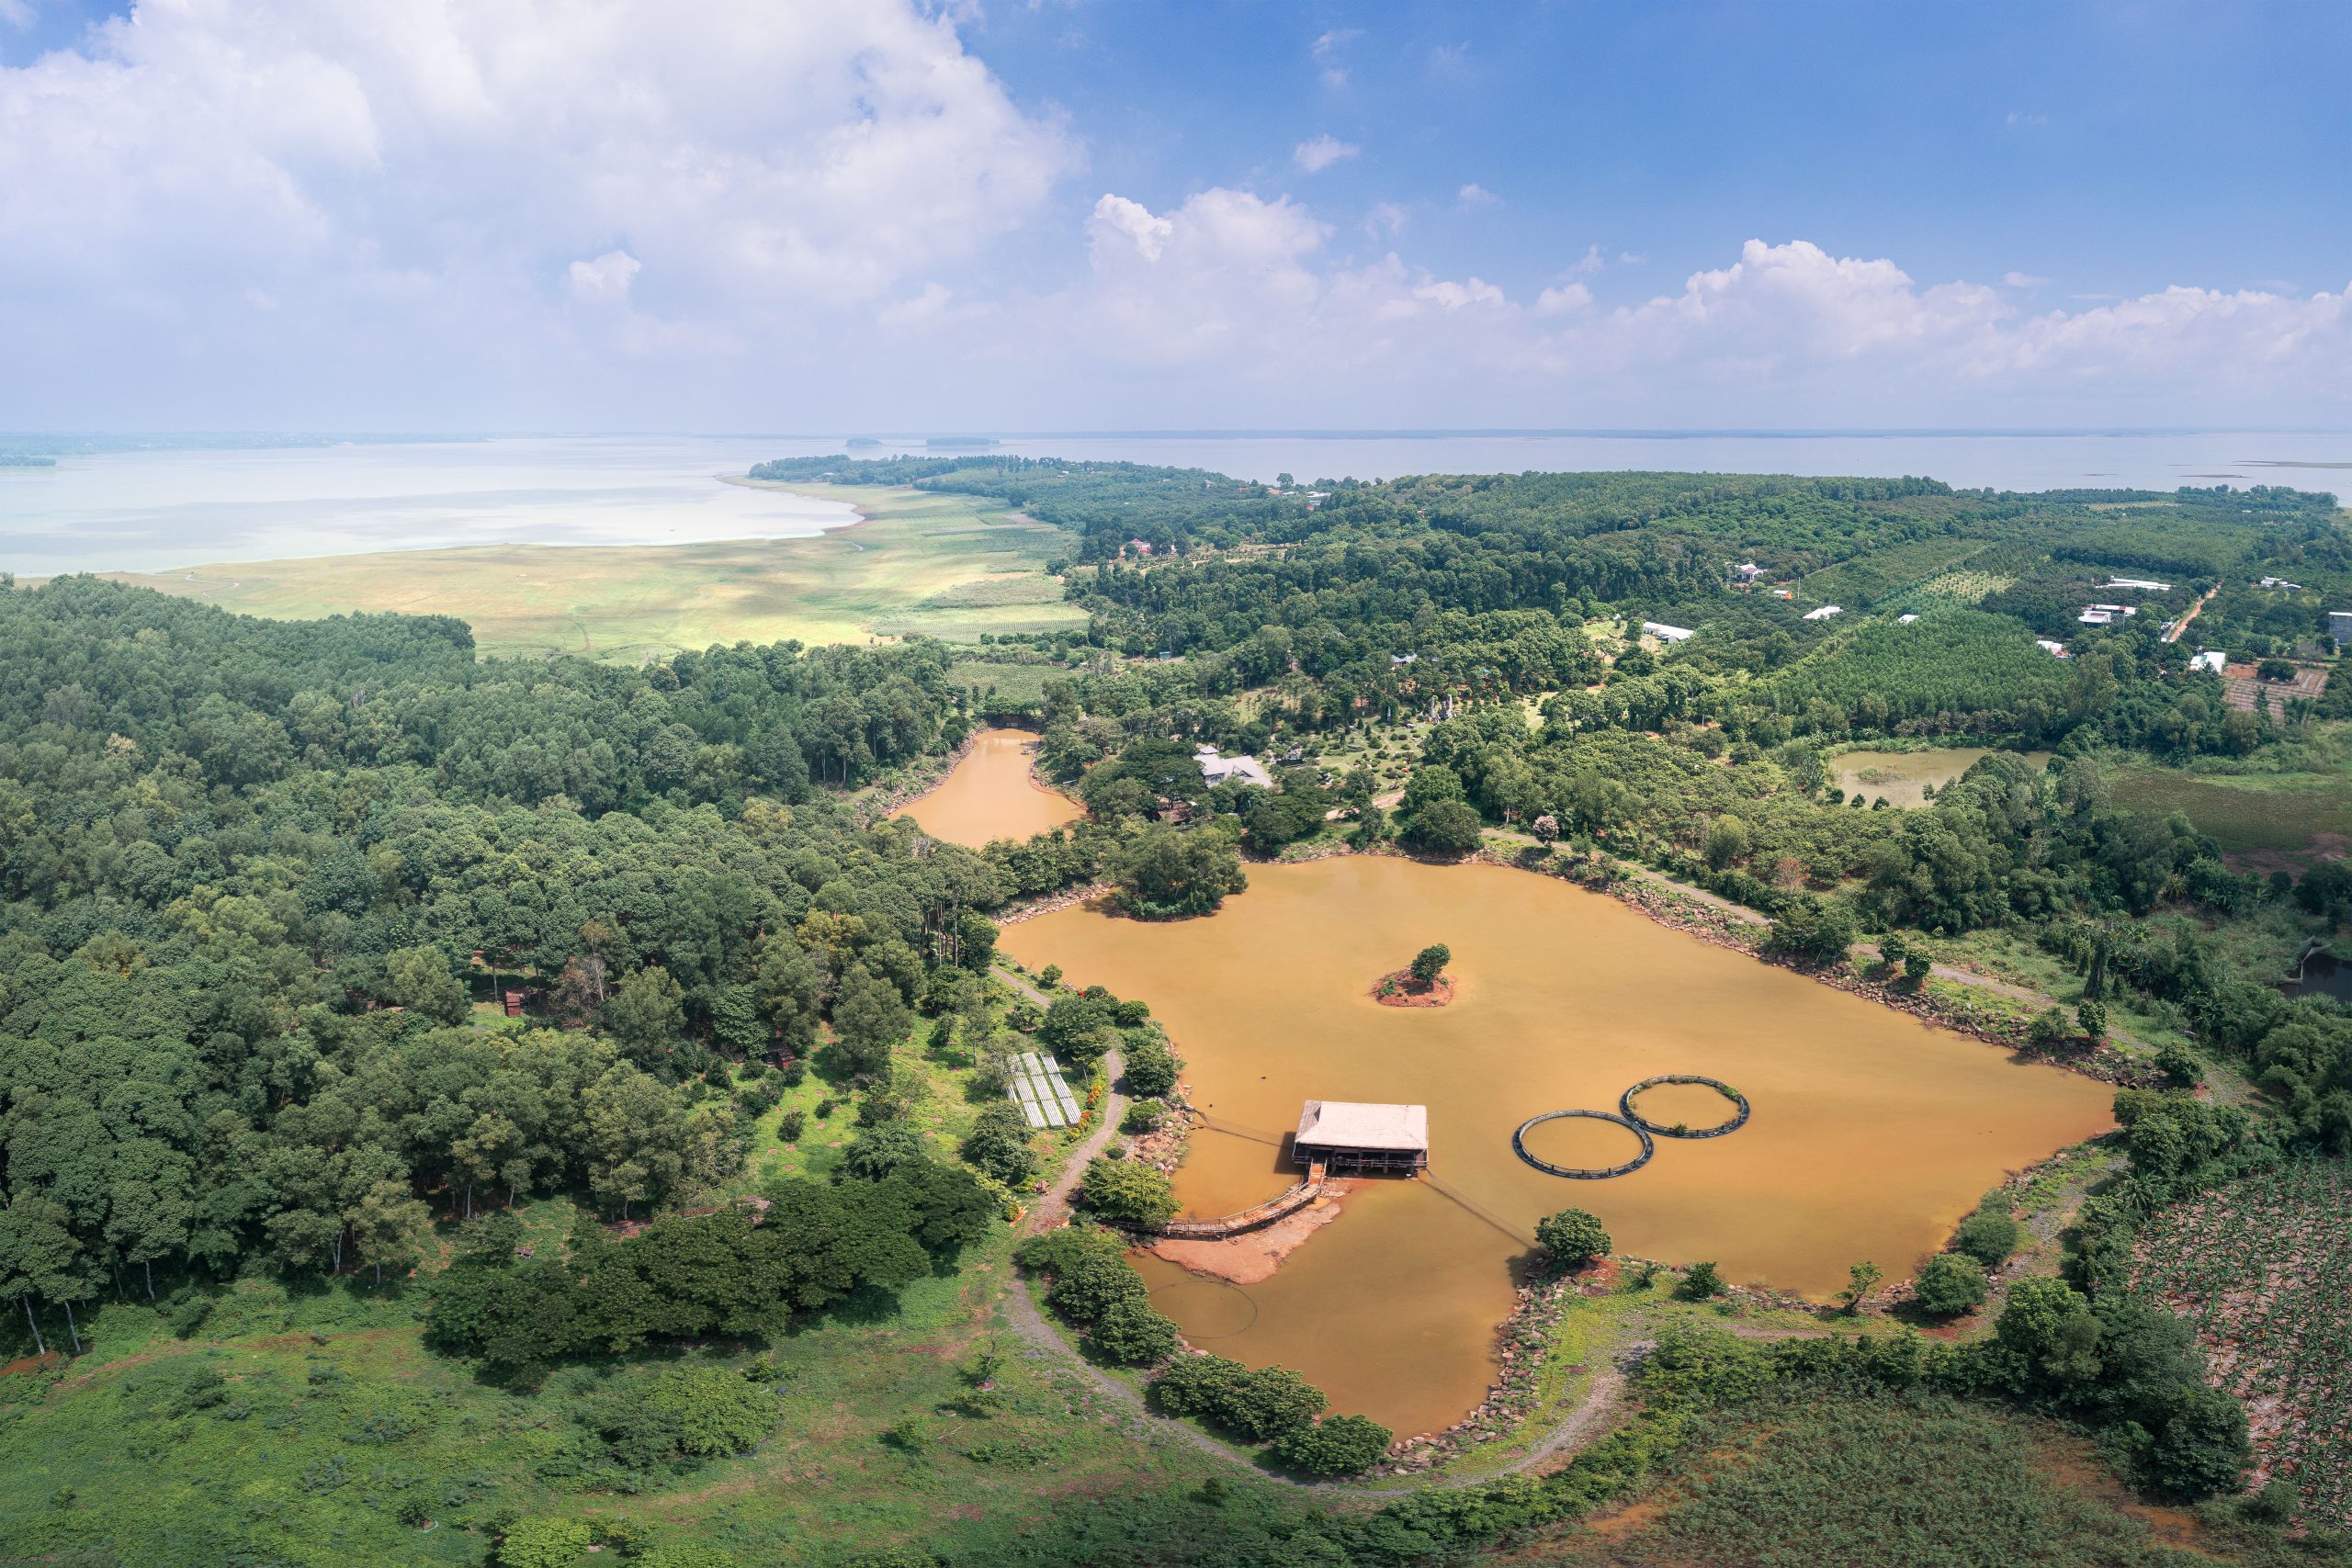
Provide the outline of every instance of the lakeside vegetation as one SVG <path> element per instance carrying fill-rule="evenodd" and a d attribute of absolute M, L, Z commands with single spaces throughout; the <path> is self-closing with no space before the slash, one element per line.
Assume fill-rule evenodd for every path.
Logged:
<path fill-rule="evenodd" d="M 811 481 L 792 491 L 859 504 L 866 515 L 854 526 L 808 537 L 654 547 L 493 546 L 202 566 L 164 573 L 107 573 L 111 579 L 253 615 L 292 619 L 385 612 L 463 618 L 481 651 L 508 656 L 568 654 L 630 663 L 718 644 L 796 639 L 811 644 L 922 636 L 965 644 L 1001 633 L 1048 631 L 1078 622 L 1045 566 L 1070 550 L 1069 536 L 975 498 L 911 492 L 839 491 Z"/>
<path fill-rule="evenodd" d="M 932 624 L 843 607 L 831 635 L 919 634 L 891 648 L 718 647 L 627 670 L 572 657 L 498 658 L 446 616 L 266 622 L 85 578 L 0 594 L 0 1067 L 8 1207 L 0 1213 L 1 1449 L 13 1552 L 76 1562 L 574 1562 L 588 1547 L 662 1563 L 1411 1563 L 1496 1548 L 1629 1562 L 1740 1550 L 1769 1562 L 1862 1539 L 1829 1494 L 1920 1500 L 1873 1542 L 1878 1561 L 2161 1562 L 2172 1548 L 2086 1466 L 2200 1511 L 2194 1550 L 2230 1562 L 2342 1560 L 2343 1433 L 2249 1450 L 2241 1401 L 2283 1397 L 2295 1368 L 2258 1326 L 2195 1337 L 2161 1303 L 2341 1212 L 2256 1215 L 2235 1184 L 2339 1161 L 2352 1140 L 2352 1016 L 2277 990 L 2290 956 L 2352 916 L 2323 815 L 2273 844 L 2234 839 L 2210 816 L 2131 808 L 2148 779 L 2331 801 L 2349 693 L 2238 708 L 2157 628 L 2220 579 L 2198 636 L 2337 674 L 2313 640 L 2322 606 L 2352 600 L 2352 553 L 2339 513 L 2292 491 L 2007 497 L 1902 482 L 1613 475 L 1320 482 L 1326 502 L 1188 471 L 955 457 L 853 470 L 958 510 L 984 544 L 922 591 Z M 1108 875 L 1139 915 L 1196 917 L 1244 883 L 1244 857 L 1394 844 L 1438 859 L 1504 846 L 1540 863 L 1657 871 L 1769 916 L 1776 952 L 1831 970 L 1875 941 L 1889 987 L 1929 987 L 1937 961 L 2007 963 L 2051 1000 L 2026 1043 L 2083 1058 L 2123 1020 L 2120 1174 L 2082 1206 L 2078 1249 L 1975 1313 L 1956 1261 L 1920 1310 L 1962 1325 L 1952 1343 L 1858 1305 L 1853 1339 L 1754 1343 L 1686 1325 L 1634 1367 L 1622 1420 L 1554 1470 L 1454 1488 L 1302 1495 L 1169 1433 L 1018 1327 L 1008 1210 L 1070 1146 L 995 1111 L 1015 1045 L 1087 1066 L 1119 1049 L 1164 1093 L 1145 999 L 1060 995 L 1038 1010 L 990 978 L 993 910 Z M 878 814 L 865 791 L 939 763 L 984 715 L 992 675 L 1034 670 L 1044 767 L 1077 791 L 1089 819 L 1027 843 L 961 850 Z M 1825 783 L 1827 747 L 1942 739 L 2053 750 L 2047 772 L 1996 751 L 1917 811 L 1873 811 Z M 1303 1471 L 1355 1469 L 1371 1437 L 1210 1367 L 1188 1402 Z M 948 603 L 1004 528 L 1075 554 L 1066 604 Z M 1090 1351 L 1150 1367 L 1173 1348 L 1110 1269 L 1030 1256 L 1044 1273 L 1095 1275 Z M 2064 623 L 2064 661 L 2034 646 L 2093 580 L 2153 572 L 2174 585 L 2115 627 Z M 1134 1166 L 1089 1185 L 1108 1217 L 1148 1216 L 1162 1199 Z M 1274 787 L 1202 779 L 1195 744 L 1265 758 Z M 1642 1495 L 1656 1506 L 1616 1535 L 1577 1536 L 1571 1521 Z M 2292 1456 L 2287 1486 L 2233 1498 L 2248 1461 Z M 883 563 L 841 592 L 910 594 L 928 578 Z M 2265 1283 L 2222 1324 L 2278 1325 L 2286 1297 Z M 1733 586 L 1727 565 L 1752 558 L 1804 598 Z M 1839 618 L 1803 620 L 1821 582 L 1857 602 Z M 2245 586 L 2267 571 L 2313 586 L 2282 596 Z M 2234 1102 L 2209 1108 L 2182 1092 L 2205 1077 Z M 919 635 L 952 624 L 996 655 Z M 1644 620 L 1697 631 L 1658 647 Z"/>

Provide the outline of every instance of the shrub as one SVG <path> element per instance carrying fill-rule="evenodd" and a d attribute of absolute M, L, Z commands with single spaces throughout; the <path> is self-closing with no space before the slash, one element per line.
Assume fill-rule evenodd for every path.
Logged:
<path fill-rule="evenodd" d="M 1612 1239 L 1598 1217 L 1582 1209 L 1569 1208 L 1538 1221 L 1535 1230 L 1536 1239 L 1560 1264 L 1574 1268 L 1610 1252 Z"/>
<path fill-rule="evenodd" d="M 1319 1422 L 1298 1426 L 1283 1434 L 1272 1446 L 1276 1460 L 1288 1468 L 1314 1474 L 1332 1475 L 1352 1473 L 1370 1468 L 1384 1459 L 1394 1438 L 1391 1430 L 1361 1416 L 1344 1415 L 1328 1417 Z"/>
<path fill-rule="evenodd" d="M 1770 925 L 1768 942 L 1773 953 L 1808 964 L 1822 964 L 1842 960 L 1854 941 L 1854 921 L 1849 907 L 1838 900 L 1802 897 L 1793 898 Z"/>
<path fill-rule="evenodd" d="M 1458 800 L 1436 800 L 1413 812 L 1402 836 L 1408 844 L 1430 854 L 1463 856 L 1479 848 L 1483 822 L 1475 809 Z"/>
<path fill-rule="evenodd" d="M 1954 1249 L 1975 1259 L 1987 1269 L 1999 1264 L 2016 1249 L 2020 1237 L 2020 1227 L 2009 1213 L 2005 1201 L 1996 1194 L 1989 1195 L 1978 1210 L 1961 1224 L 1954 1235 Z"/>
<path fill-rule="evenodd" d="M 1125 1244 L 1113 1233 L 1091 1225 L 1068 1227 L 1024 1241 L 1017 1256 L 1022 1267 L 1048 1277 L 1047 1303 L 1057 1312 L 1081 1322 L 1097 1320 L 1119 1303 L 1147 1304 L 1148 1293 L 1141 1278 L 1125 1259 Z"/>
<path fill-rule="evenodd" d="M 1036 1171 L 1036 1159 L 1031 1145 L 1031 1131 L 1021 1111 L 1009 1100 L 998 1100 L 983 1107 L 961 1146 L 962 1158 L 1009 1188 L 1031 1181 Z"/>
<path fill-rule="evenodd" d="M 1112 1303 L 1099 1314 L 1086 1338 L 1090 1347 L 1105 1359 L 1124 1365 L 1143 1365 L 1159 1361 L 1176 1354 L 1182 1348 L 1182 1337 L 1176 1324 L 1148 1305 L 1148 1297 L 1142 1292 Z"/>
<path fill-rule="evenodd" d="M 1449 945 L 1435 943 L 1425 947 L 1415 955 L 1409 966 L 1410 973 L 1415 980 L 1424 986 L 1433 985 L 1441 976 L 1453 957 Z"/>
<path fill-rule="evenodd" d="M 1080 1183 L 1077 1198 L 1083 1206 L 1107 1218 L 1146 1225 L 1158 1225 L 1173 1217 L 1179 1208 L 1167 1175 L 1140 1162 L 1098 1157 L 1089 1164 Z"/>
<path fill-rule="evenodd" d="M 773 1430 L 778 1416 L 775 1391 L 720 1367 L 689 1363 L 653 1373 L 634 1372 L 616 1377 L 578 1407 L 577 1418 L 602 1443 L 614 1461 L 629 1469 L 689 1468 L 701 1460 L 748 1453 Z"/>
<path fill-rule="evenodd" d="M 1728 1287 L 1719 1275 L 1716 1264 L 1712 1261 L 1699 1261 L 1690 1265 L 1680 1284 L 1679 1292 L 1685 1299 L 1697 1301 L 1709 1299 L 1724 1293 Z"/>
<path fill-rule="evenodd" d="M 805 1111 L 796 1108 L 784 1113 L 778 1122 L 778 1135 L 784 1143 L 797 1143 L 806 1131 L 808 1115 Z"/>
<path fill-rule="evenodd" d="M 1294 1371 L 1279 1366 L 1254 1371 L 1230 1359 L 1211 1356 L 1179 1356 L 1151 1386 L 1161 1407 L 1174 1414 L 1197 1416 L 1254 1440 L 1266 1440 L 1312 1420 L 1329 1404 L 1326 1396 Z"/>
<path fill-rule="evenodd" d="M 1125 1053 L 1125 1077 L 1129 1089 L 1138 1096 L 1157 1098 L 1166 1096 L 1174 1089 L 1178 1075 L 1178 1066 L 1172 1054 L 1165 1044 L 1156 1040 L 1148 1040 L 1132 1046 Z"/>
<path fill-rule="evenodd" d="M 590 1526 L 577 1519 L 540 1517 L 519 1520 L 498 1541 L 495 1559 L 499 1568 L 570 1568 L 585 1558 L 594 1541 Z"/>
<path fill-rule="evenodd" d="M 1944 1253 L 1933 1257 L 1922 1270 L 1916 1284 L 1917 1300 L 1923 1310 L 1940 1316 L 1953 1316 L 1972 1310 L 1985 1302 L 1987 1290 L 1984 1267 L 1973 1258 L 1963 1253 Z"/>

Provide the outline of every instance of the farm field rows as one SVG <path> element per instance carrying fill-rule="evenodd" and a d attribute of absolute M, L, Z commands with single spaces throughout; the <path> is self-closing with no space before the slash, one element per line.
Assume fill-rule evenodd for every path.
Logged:
<path fill-rule="evenodd" d="M 2147 1224 L 2134 1251 L 2132 1282 L 2193 1323 L 2208 1359 L 2211 1379 L 2245 1402 L 2257 1455 L 2256 1489 L 2268 1478 L 2284 1477 L 2301 1492 L 2306 1523 L 2352 1525 L 2352 1295 L 2344 1286 L 2352 1263 L 2352 1162 L 2309 1156 L 2169 1209 Z"/>

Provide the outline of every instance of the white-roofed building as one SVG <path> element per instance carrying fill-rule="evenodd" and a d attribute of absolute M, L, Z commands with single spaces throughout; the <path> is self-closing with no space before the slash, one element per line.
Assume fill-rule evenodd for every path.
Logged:
<path fill-rule="evenodd" d="M 1306 1100 L 1294 1139 L 1294 1158 L 1302 1165 L 1382 1170 L 1417 1170 L 1428 1165 L 1428 1112 L 1425 1105 Z"/>
<path fill-rule="evenodd" d="M 1820 621 L 1828 619 L 1843 613 L 1842 606 L 1832 604 L 1821 606 L 1805 613 L 1802 618 L 1807 621 Z"/>
<path fill-rule="evenodd" d="M 2226 654 L 2220 650 L 2201 650 L 2188 661 L 2191 672 L 2208 671 L 2222 675 L 2226 670 Z"/>
<path fill-rule="evenodd" d="M 1642 626 L 1643 632 L 1665 641 L 1678 642 L 1695 637 L 1695 630 L 1652 621 L 1643 621 Z"/>
<path fill-rule="evenodd" d="M 1263 766 L 1250 757 L 1223 757 L 1215 746 L 1203 745 L 1196 748 L 1195 760 L 1207 784 L 1214 786 L 1231 780 L 1265 788 L 1272 788 L 1272 781 Z"/>

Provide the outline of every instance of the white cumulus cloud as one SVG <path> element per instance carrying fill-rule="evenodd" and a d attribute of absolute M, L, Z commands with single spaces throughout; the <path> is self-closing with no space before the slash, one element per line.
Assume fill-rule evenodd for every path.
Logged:
<path fill-rule="evenodd" d="M 415 362 L 501 354 L 518 378 L 550 357 L 596 356 L 623 340 L 579 340 L 607 328 L 562 311 L 563 299 L 634 301 L 633 321 L 664 318 L 709 344 L 749 331 L 805 332 L 810 311 L 882 300 L 905 280 L 964 260 L 1036 213 L 1082 155 L 1059 120 L 1023 110 L 960 41 L 952 18 L 913 0 L 550 0 L 535 7 L 333 0 L 145 0 L 131 16 L 95 27 L 81 44 L 0 73 L 0 339 L 59 407 L 117 397 L 126 357 L 164 360 L 158 390 L 232 389 L 241 367 L 259 381 L 332 378 L 326 360 L 380 390 L 402 360 L 419 398 L 443 395 L 451 378 Z M 280 302 L 274 333 L 225 324 L 221 306 L 259 290 Z M 284 403 L 316 418 L 334 404 L 292 392 Z M 233 411 L 237 422 L 288 417 L 266 405 Z M 0 392 L 0 423 L 34 413 Z"/>
<path fill-rule="evenodd" d="M 1340 141 L 1328 134 L 1321 134 L 1297 145 L 1292 155 L 1298 167 L 1308 174 L 1319 173 L 1338 163 L 1357 156 L 1362 150 L 1359 146 Z"/>
<path fill-rule="evenodd" d="M 613 250 L 592 259 L 572 261 L 567 271 L 573 294 L 586 302 L 604 303 L 626 300 L 633 280 L 641 268 L 641 263 L 623 250 Z"/>

